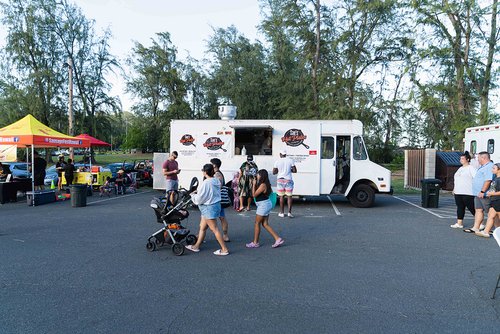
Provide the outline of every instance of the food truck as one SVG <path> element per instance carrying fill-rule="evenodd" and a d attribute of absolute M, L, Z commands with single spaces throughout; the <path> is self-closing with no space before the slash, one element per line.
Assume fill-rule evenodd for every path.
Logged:
<path fill-rule="evenodd" d="M 294 186 L 294 196 L 314 196 L 336 194 L 346 196 L 355 207 L 371 207 L 377 194 L 392 194 L 391 185 L 391 171 L 369 160 L 363 138 L 363 124 L 357 120 L 236 120 L 236 108 L 232 106 L 220 106 L 219 111 L 220 120 L 172 120 L 170 127 L 170 152 L 177 151 L 179 167 L 182 172 L 178 175 L 180 186 L 187 187 L 192 177 L 200 178 L 202 166 L 213 158 L 219 158 L 222 162 L 221 170 L 226 178 L 226 182 L 232 180 L 234 174 L 246 159 L 246 155 L 251 154 L 259 169 L 265 169 L 269 171 L 271 184 L 276 186 L 276 176 L 272 175 L 273 166 L 281 150 L 286 150 L 287 156 L 293 159 L 297 168 L 297 173 L 293 174 Z M 160 160 L 155 157 L 155 183 L 158 178 L 164 179 Z"/>
<path fill-rule="evenodd" d="M 491 124 L 489 125 L 485 125 L 473 127 L 466 128 L 465 132 L 464 141 L 464 151 L 468 151 L 474 157 L 480 152 L 484 151 L 490 153 L 491 160 L 495 162 L 500 162 L 500 150 L 495 150 L 495 144 L 496 142 L 500 143 L 500 124 Z"/>

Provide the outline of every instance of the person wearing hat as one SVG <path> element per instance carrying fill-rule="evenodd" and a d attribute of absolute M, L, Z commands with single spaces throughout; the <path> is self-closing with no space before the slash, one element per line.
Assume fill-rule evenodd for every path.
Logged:
<path fill-rule="evenodd" d="M 125 175 L 124 170 L 120 169 L 117 173 L 117 175 L 115 181 L 117 192 L 117 194 L 125 194 L 125 189 L 124 185 Z"/>
<path fill-rule="evenodd" d="M 64 155 L 60 153 L 58 161 L 56 164 L 56 169 L 58 177 L 58 183 L 57 187 L 58 191 L 61 191 L 62 187 L 62 178 L 66 163 L 64 159 Z"/>
<path fill-rule="evenodd" d="M 277 173 L 277 194 L 280 200 L 280 211 L 278 215 L 280 217 L 284 217 L 284 197 L 287 196 L 288 212 L 288 217 L 293 218 L 292 209 L 292 196 L 294 184 L 293 182 L 292 173 L 296 173 L 297 171 L 294 161 L 291 158 L 287 157 L 287 153 L 284 149 L 280 151 L 280 159 L 275 162 L 273 169 L 273 174 L 276 175 Z"/>
<path fill-rule="evenodd" d="M 252 182 L 256 176 L 258 169 L 257 165 L 253 160 L 253 155 L 249 154 L 246 161 L 240 166 L 240 176 L 238 182 L 238 193 L 240 200 L 240 208 L 236 211 L 240 212 L 244 210 L 249 211 L 252 199 Z M 245 210 L 244 207 L 244 198 L 247 198 L 247 204 Z"/>

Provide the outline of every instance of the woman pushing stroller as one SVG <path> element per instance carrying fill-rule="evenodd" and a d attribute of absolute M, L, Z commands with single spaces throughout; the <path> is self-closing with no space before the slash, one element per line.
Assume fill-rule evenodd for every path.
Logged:
<path fill-rule="evenodd" d="M 221 248 L 215 251 L 213 255 L 223 256 L 228 255 L 229 251 L 217 226 L 217 220 L 220 216 L 221 204 L 220 206 L 221 196 L 221 184 L 218 178 L 214 178 L 215 171 L 212 164 L 205 164 L 202 169 L 204 180 L 196 193 L 192 193 L 191 196 L 194 204 L 198 205 L 201 215 L 200 228 L 196 244 L 192 245 L 187 245 L 186 248 L 191 251 L 196 252 L 200 252 L 200 246 L 204 240 L 207 228 L 209 228 L 214 234 Z"/>

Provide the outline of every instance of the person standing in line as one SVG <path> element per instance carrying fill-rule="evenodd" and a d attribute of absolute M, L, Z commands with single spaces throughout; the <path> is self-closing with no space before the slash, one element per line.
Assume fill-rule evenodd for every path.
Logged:
<path fill-rule="evenodd" d="M 292 173 L 298 173 L 294 162 L 291 158 L 287 157 L 287 153 L 286 150 L 280 150 L 280 159 L 274 163 L 273 174 L 276 175 L 277 173 L 277 194 L 279 198 L 280 202 L 280 211 L 278 215 L 280 217 L 284 217 L 284 197 L 287 196 L 288 212 L 288 217 L 293 218 L 292 209 L 292 203 L 293 201 L 292 196 L 294 185 Z"/>
<path fill-rule="evenodd" d="M 166 178 L 166 197 L 170 197 L 169 199 L 171 204 L 175 205 L 174 201 L 176 196 L 175 197 L 175 193 L 178 189 L 178 175 L 181 171 L 178 167 L 178 163 L 176 160 L 178 156 L 177 151 L 173 151 L 170 155 L 168 159 L 164 162 L 162 166 L 163 170 L 163 174 Z"/>
<path fill-rule="evenodd" d="M 457 208 L 457 222 L 449 227 L 454 228 L 463 228 L 463 221 L 466 207 L 474 217 L 475 216 L 474 197 L 472 190 L 472 183 L 476 173 L 476 169 L 470 164 L 471 158 L 470 154 L 467 151 L 460 155 L 460 162 L 462 165 L 454 175 L 454 187 L 453 192 L 455 201 Z"/>
<path fill-rule="evenodd" d="M 33 175 L 35 190 L 44 190 L 44 181 L 46 173 L 46 168 L 47 164 L 46 160 L 41 157 L 40 156 L 37 151 L 34 151 L 34 160 Z"/>
<path fill-rule="evenodd" d="M 224 256 L 229 254 L 229 251 L 217 226 L 217 218 L 220 217 L 220 211 L 221 191 L 220 181 L 214 177 L 215 172 L 212 164 L 205 164 L 202 170 L 204 178 L 203 182 L 196 192 L 191 194 L 192 201 L 199 207 L 201 214 L 200 228 L 196 244 L 192 245 L 187 245 L 186 249 L 195 252 L 199 252 L 205 237 L 207 228 L 209 228 L 214 234 L 221 248 L 212 253 L 215 255 L 220 256 Z"/>
<path fill-rule="evenodd" d="M 66 163 L 64 160 L 64 155 L 60 153 L 58 161 L 56 164 L 56 169 L 58 177 L 58 181 L 57 188 L 59 192 L 61 191 L 62 187 L 62 178 L 64 171 L 65 165 L 66 167 Z"/>
<path fill-rule="evenodd" d="M 284 241 L 271 227 L 269 224 L 269 215 L 273 206 L 269 196 L 272 192 L 272 190 L 267 170 L 262 169 L 258 171 L 256 179 L 252 184 L 252 194 L 255 199 L 257 207 L 254 228 L 254 237 L 252 242 L 246 244 L 246 248 L 256 248 L 260 247 L 259 239 L 261 230 L 261 225 L 268 231 L 275 240 L 275 241 L 271 248 L 276 248 L 282 245 Z"/>
<path fill-rule="evenodd" d="M 255 178 L 258 168 L 256 164 L 253 160 L 253 155 L 249 154 L 246 161 L 240 166 L 240 178 L 238 183 L 239 187 L 240 206 L 238 212 L 245 210 L 250 212 L 250 207 L 252 199 L 251 189 L 252 183 Z M 244 198 L 247 198 L 247 202 L 246 209 L 244 203 Z"/>
<path fill-rule="evenodd" d="M 489 188 L 493 178 L 492 169 L 493 163 L 490 159 L 490 153 L 483 151 L 478 154 L 478 161 L 480 166 L 477 171 L 472 184 L 472 191 L 475 197 L 474 203 L 475 209 L 475 219 L 473 228 L 464 229 L 463 231 L 467 233 L 474 233 L 480 231 L 483 223 L 484 216 L 484 212 L 488 212 L 490 207 L 490 199 L 485 195 Z"/>
<path fill-rule="evenodd" d="M 225 179 L 223 174 L 220 170 L 221 164 L 221 160 L 217 158 L 214 158 L 210 160 L 214 168 L 214 173 L 215 171 L 214 177 L 220 181 L 221 185 L 221 187 L 225 185 Z M 220 214 L 219 219 L 220 220 L 223 234 L 223 238 L 225 242 L 230 242 L 230 240 L 228 234 L 228 222 L 225 216 L 225 211 L 224 207 L 221 206 Z"/>
<path fill-rule="evenodd" d="M 72 159 L 68 159 L 66 164 L 64 168 L 64 174 L 66 182 L 66 184 L 68 187 L 73 183 L 75 167 Z"/>
<path fill-rule="evenodd" d="M 493 164 L 492 171 L 496 177 L 492 184 L 489 191 L 485 194 L 490 200 L 490 208 L 489 208 L 487 221 L 484 230 L 476 231 L 475 234 L 482 237 L 489 238 L 490 236 L 490 231 L 492 231 L 495 221 L 500 215 L 500 163 Z"/>

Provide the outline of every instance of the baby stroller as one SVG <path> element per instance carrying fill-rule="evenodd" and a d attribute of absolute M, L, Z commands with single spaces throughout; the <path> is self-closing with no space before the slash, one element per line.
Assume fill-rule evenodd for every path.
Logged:
<path fill-rule="evenodd" d="M 175 205 L 170 205 L 169 201 L 164 202 L 159 198 L 155 198 L 151 201 L 150 205 L 154 210 L 157 218 L 157 222 L 164 225 L 161 229 L 152 234 L 148 239 L 146 246 L 147 250 L 152 251 L 159 247 L 169 244 L 174 254 L 179 256 L 183 254 L 185 250 L 183 242 L 190 245 L 197 243 L 197 236 L 190 234 L 190 229 L 187 229 L 181 225 L 181 221 L 187 218 L 189 215 L 187 208 L 192 202 L 190 194 L 197 189 L 198 183 L 198 179 L 193 177 L 189 190 L 183 189 L 179 190 L 179 199 Z"/>
<path fill-rule="evenodd" d="M 132 173 L 125 174 L 122 184 L 114 183 L 116 184 L 116 188 L 115 193 L 124 195 L 127 191 L 131 193 L 136 193 L 137 191 L 138 186 L 137 181 L 137 173 L 135 172 L 130 172 Z"/>

